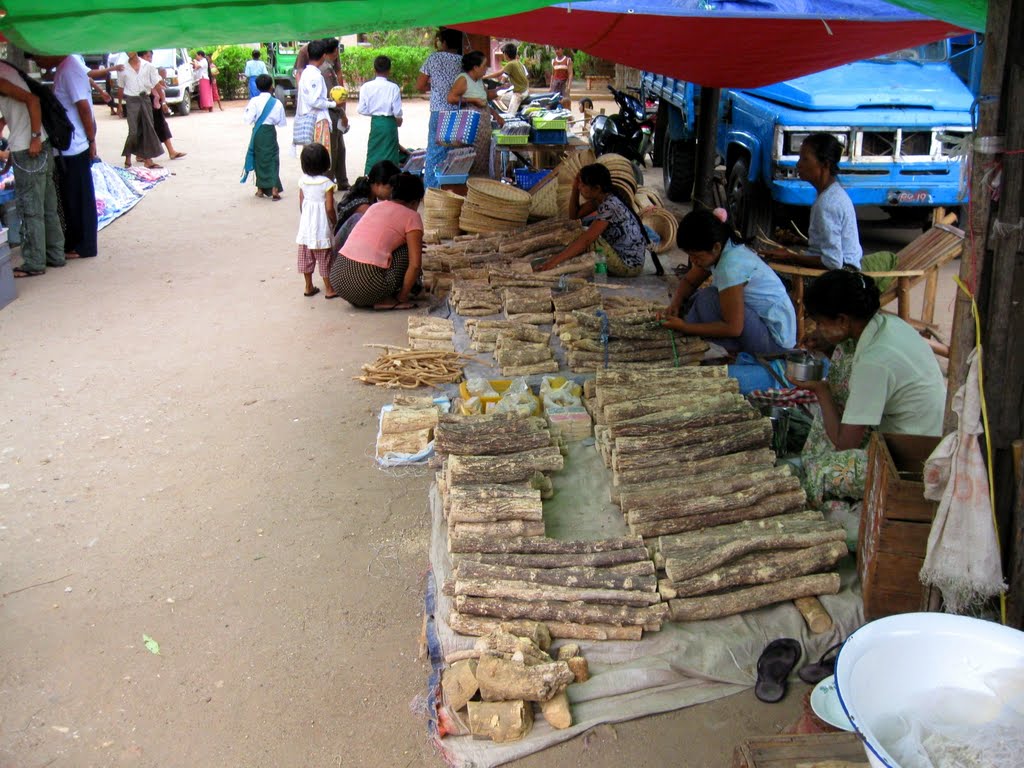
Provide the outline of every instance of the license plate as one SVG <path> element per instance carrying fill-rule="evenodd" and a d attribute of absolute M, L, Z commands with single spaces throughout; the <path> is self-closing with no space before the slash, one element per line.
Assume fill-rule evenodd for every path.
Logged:
<path fill-rule="evenodd" d="M 898 205 L 926 205 L 931 203 L 932 199 L 930 193 L 926 191 L 899 191 L 896 195 L 895 203 Z"/>

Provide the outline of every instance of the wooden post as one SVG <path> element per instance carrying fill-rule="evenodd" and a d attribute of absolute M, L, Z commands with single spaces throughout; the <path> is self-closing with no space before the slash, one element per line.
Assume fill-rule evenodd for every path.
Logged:
<path fill-rule="evenodd" d="M 923 304 L 921 320 L 925 323 L 931 325 L 934 321 L 934 317 L 939 274 L 937 269 L 932 269 L 928 271 L 925 284 Z"/>
<path fill-rule="evenodd" d="M 1013 518 L 1013 532 L 1008 572 L 1009 576 L 1010 591 L 1007 610 L 1007 621 L 1010 626 L 1021 628 L 1024 624 L 1024 595 L 1019 586 L 1024 583 L 1024 441 L 1018 440 L 1013 443 L 1012 450 L 1014 469 L 1016 494 Z"/>
<path fill-rule="evenodd" d="M 981 87 L 982 95 L 998 97 L 994 99 L 982 98 L 978 104 L 977 136 L 993 136 L 998 135 L 999 99 L 1005 75 L 1011 5 L 1015 3 L 1020 7 L 1020 0 L 989 0 Z M 960 279 L 976 292 L 985 266 L 991 197 L 985 178 L 989 170 L 987 166 L 992 156 L 977 154 L 972 164 L 969 191 L 971 204 L 964 218 L 963 227 L 967 233 L 960 269 Z M 967 370 L 966 361 L 975 345 L 975 333 L 970 300 L 958 289 L 956 296 L 950 346 L 946 417 L 944 427 L 946 434 L 956 428 L 957 418 L 951 409 L 953 396 L 966 379 Z"/>
<path fill-rule="evenodd" d="M 697 155 L 696 159 L 694 201 L 705 204 L 709 209 L 714 207 L 713 185 L 715 172 L 716 140 L 720 93 L 719 88 L 702 87 L 699 106 L 697 136 Z"/>
<path fill-rule="evenodd" d="M 910 279 L 906 277 L 899 277 L 897 280 L 897 295 L 898 313 L 899 317 L 905 321 L 909 321 L 910 317 Z"/>

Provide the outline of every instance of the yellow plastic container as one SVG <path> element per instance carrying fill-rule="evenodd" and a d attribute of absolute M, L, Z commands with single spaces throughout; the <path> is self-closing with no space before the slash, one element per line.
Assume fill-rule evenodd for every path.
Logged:
<path fill-rule="evenodd" d="M 484 412 L 487 413 L 491 407 L 501 399 L 502 394 L 508 390 L 512 383 L 512 380 L 489 380 L 490 387 L 496 392 L 496 395 L 483 395 L 479 397 L 484 404 Z M 466 381 L 460 382 L 460 394 L 463 400 L 467 400 L 474 395 L 469 391 Z M 540 400 L 536 395 L 532 395 L 535 403 L 534 408 L 533 415 L 539 415 L 541 412 L 541 404 Z"/>

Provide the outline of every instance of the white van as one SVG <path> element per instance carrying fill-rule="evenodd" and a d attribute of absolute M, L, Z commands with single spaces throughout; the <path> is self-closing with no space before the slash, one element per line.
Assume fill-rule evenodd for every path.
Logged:
<path fill-rule="evenodd" d="M 166 85 L 166 100 L 178 115 L 186 115 L 190 112 L 192 99 L 197 95 L 197 85 L 190 56 L 185 48 L 175 49 L 154 49 L 152 65 L 164 71 L 164 78 Z M 127 56 L 122 53 L 115 58 L 111 53 L 111 64 L 126 64 Z M 117 91 L 117 72 L 112 72 L 110 76 L 114 93 Z"/>

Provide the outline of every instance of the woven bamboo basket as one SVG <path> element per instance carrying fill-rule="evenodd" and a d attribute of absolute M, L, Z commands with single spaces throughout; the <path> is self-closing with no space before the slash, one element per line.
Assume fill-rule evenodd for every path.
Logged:
<path fill-rule="evenodd" d="M 664 208 L 665 205 L 663 200 L 658 191 L 650 187 L 642 186 L 637 188 L 635 195 L 635 199 L 638 205 L 641 210 L 654 206 Z"/>
<path fill-rule="evenodd" d="M 560 212 L 559 187 L 557 176 L 553 175 L 544 182 L 531 190 L 531 204 L 529 212 L 529 218 L 542 219 L 557 217 Z"/>
<path fill-rule="evenodd" d="M 467 182 L 468 191 L 467 198 L 473 200 L 482 197 L 488 198 L 501 204 L 510 203 L 529 204 L 529 193 L 519 188 L 490 179 L 476 178 L 470 178 Z"/>
<path fill-rule="evenodd" d="M 640 215 L 645 226 L 649 227 L 657 233 L 660 239 L 659 243 L 650 247 L 651 252 L 658 254 L 668 251 L 675 245 L 678 224 L 675 217 L 663 207 L 652 206 L 643 210 Z"/>
<path fill-rule="evenodd" d="M 525 224 L 529 214 L 529 206 L 519 206 L 502 208 L 490 207 L 481 207 L 471 203 L 467 203 L 462 212 L 463 214 L 470 213 L 478 217 L 494 219 L 514 223 L 518 225 Z"/>

